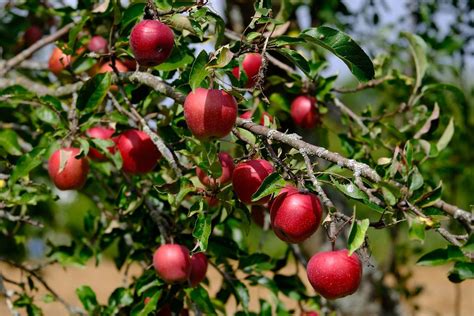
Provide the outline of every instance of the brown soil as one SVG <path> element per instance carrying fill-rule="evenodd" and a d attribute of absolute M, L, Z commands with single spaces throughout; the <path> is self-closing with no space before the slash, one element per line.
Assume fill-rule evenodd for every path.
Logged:
<path fill-rule="evenodd" d="M 441 315 L 446 316 L 455 314 L 455 301 L 456 293 L 461 293 L 460 316 L 470 316 L 474 310 L 474 282 L 468 280 L 460 285 L 455 285 L 449 282 L 446 277 L 448 269 L 444 267 L 416 267 L 412 284 L 423 286 L 425 290 L 416 300 L 420 310 L 411 310 L 410 314 L 424 316 Z M 80 303 L 75 293 L 75 288 L 81 285 L 89 285 L 95 291 L 100 302 L 105 303 L 109 295 L 117 287 L 123 285 L 124 279 L 123 274 L 117 271 L 112 262 L 104 262 L 98 267 L 90 265 L 85 268 L 69 268 L 65 270 L 58 266 L 46 268 L 43 275 L 46 281 L 67 301 L 79 307 Z M 44 309 L 44 315 L 67 315 L 66 311 L 62 305 L 57 302 L 46 304 L 38 301 L 38 305 Z M 258 307 L 259 297 L 268 300 L 268 292 L 263 289 L 252 289 L 251 295 L 251 309 L 256 310 Z M 210 268 L 208 275 L 210 282 L 210 292 L 214 293 L 220 286 L 222 279 L 215 269 Z M 0 272 L 10 279 L 19 280 L 21 275 L 18 271 L 4 265 L 0 265 Z M 0 315 L 9 315 L 5 302 L 2 298 L 0 304 Z M 284 297 L 279 298 L 289 307 L 296 308 L 296 303 Z M 227 314 L 231 315 L 235 309 L 235 301 L 231 301 L 227 307 Z M 36 296 L 39 301 L 46 292 L 42 287 Z M 130 276 L 138 274 L 140 269 L 136 267 L 130 270 Z M 294 267 L 289 267 L 287 273 L 294 273 Z M 7 283 L 9 289 L 15 289 Z M 456 286 L 459 286 L 459 291 L 456 291 Z"/>

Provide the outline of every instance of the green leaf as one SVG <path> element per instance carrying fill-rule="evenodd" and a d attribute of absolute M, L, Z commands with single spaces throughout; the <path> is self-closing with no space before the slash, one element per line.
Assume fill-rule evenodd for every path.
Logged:
<path fill-rule="evenodd" d="M 131 305 L 133 302 L 133 296 L 130 290 L 129 289 L 121 288 L 116 288 L 112 293 L 109 298 L 108 300 L 108 304 L 109 306 L 113 306 L 122 307 Z"/>
<path fill-rule="evenodd" d="M 11 129 L 6 129 L 1 131 L 0 132 L 0 147 L 4 147 L 3 148 L 7 153 L 11 155 L 18 156 L 22 155 L 21 147 L 20 146 L 18 140 L 18 136 L 16 132 Z"/>
<path fill-rule="evenodd" d="M 342 184 L 337 180 L 333 177 L 331 177 L 331 181 L 339 191 L 340 191 L 346 195 L 354 199 L 368 199 L 367 195 L 355 185 L 355 184 L 348 180 L 347 183 Z"/>
<path fill-rule="evenodd" d="M 136 23 L 143 16 L 144 10 L 146 4 L 144 3 L 133 3 L 128 6 L 128 7 L 123 13 L 121 21 L 121 31 L 122 31 L 130 25 Z"/>
<path fill-rule="evenodd" d="M 361 247 L 364 242 L 367 231 L 370 223 L 369 219 L 364 219 L 360 221 L 356 220 L 355 219 L 355 213 L 354 215 L 354 219 L 351 228 L 348 240 L 348 243 L 349 255 L 352 255 L 354 251 L 355 251 Z"/>
<path fill-rule="evenodd" d="M 208 292 L 201 286 L 197 286 L 199 287 L 184 289 L 187 294 L 191 299 L 199 308 L 205 315 L 217 315 L 217 314 L 211 301 Z"/>
<path fill-rule="evenodd" d="M 89 16 L 87 15 L 83 15 L 81 21 L 78 23 L 72 28 L 71 29 L 68 34 L 68 39 L 67 50 L 65 50 L 65 53 L 69 55 L 74 54 L 76 42 L 79 32 L 83 30 L 84 28 L 85 23 L 89 20 Z"/>
<path fill-rule="evenodd" d="M 416 72 L 416 77 L 415 92 L 421 86 L 421 82 L 425 74 L 428 65 L 426 52 L 427 48 L 426 44 L 422 38 L 416 35 L 406 32 L 400 34 L 405 37 L 409 42 L 410 46 L 410 50 L 413 56 L 415 62 Z"/>
<path fill-rule="evenodd" d="M 266 177 L 258 189 L 252 196 L 252 201 L 254 202 L 259 200 L 265 197 L 278 191 L 285 185 L 285 181 L 278 172 L 275 172 Z"/>
<path fill-rule="evenodd" d="M 419 171 L 417 167 L 414 167 L 413 171 L 412 171 L 410 184 L 409 189 L 410 192 L 412 192 L 422 187 L 424 183 L 424 181 L 423 177 Z"/>
<path fill-rule="evenodd" d="M 241 282 L 237 280 L 236 280 L 232 282 L 232 284 L 236 298 L 242 305 L 242 306 L 246 312 L 248 311 L 248 307 L 250 299 L 248 290 L 246 286 Z"/>
<path fill-rule="evenodd" d="M 272 269 L 275 265 L 272 261 L 271 257 L 265 254 L 261 253 L 255 253 L 245 257 L 240 258 L 239 265 L 239 269 L 246 271 L 244 272 L 261 271 L 266 271 Z"/>
<path fill-rule="evenodd" d="M 470 262 L 456 262 L 456 263 L 449 273 L 448 278 L 451 282 L 455 283 L 459 283 L 467 279 L 474 279 L 474 263 Z"/>
<path fill-rule="evenodd" d="M 408 219 L 409 227 L 409 238 L 412 240 L 417 240 L 421 242 L 424 242 L 425 238 L 425 222 L 421 221 L 418 217 L 414 217 L 414 218 L 409 217 Z"/>
<path fill-rule="evenodd" d="M 454 121 L 452 117 L 451 118 L 448 124 L 441 137 L 438 141 L 437 144 L 437 148 L 439 152 L 446 148 L 449 143 L 451 140 L 454 134 Z"/>
<path fill-rule="evenodd" d="M 440 182 L 440 184 L 433 190 L 424 194 L 419 198 L 417 199 L 416 203 L 422 207 L 423 208 L 428 207 L 433 205 L 441 198 L 442 190 L 442 182 Z"/>
<path fill-rule="evenodd" d="M 105 97 L 106 96 L 111 84 L 111 75 L 110 71 L 105 73 L 97 74 L 96 76 L 88 80 L 81 88 L 79 92 L 77 103 L 77 109 L 82 111 L 91 112 L 95 110 L 102 102 Z"/>
<path fill-rule="evenodd" d="M 29 174 L 29 172 L 38 166 L 42 164 L 42 160 L 45 153 L 46 153 L 46 149 L 42 147 L 37 147 L 33 149 L 33 150 L 19 158 L 15 167 L 8 181 L 10 187 L 20 178 L 25 176 Z"/>
<path fill-rule="evenodd" d="M 203 50 L 202 50 L 194 62 L 190 75 L 189 83 L 192 90 L 194 90 L 199 87 L 209 74 L 209 72 L 206 67 L 206 66 L 208 62 L 208 57 L 207 53 Z"/>
<path fill-rule="evenodd" d="M 193 62 L 193 57 L 187 53 L 183 52 L 183 50 L 181 49 L 174 49 L 169 58 L 163 63 L 155 67 L 154 68 L 154 69 L 164 71 L 170 71 L 178 69 L 184 68 L 188 65 Z"/>
<path fill-rule="evenodd" d="M 146 316 L 155 311 L 156 311 L 157 305 L 158 302 L 162 294 L 162 290 L 157 290 L 150 299 L 147 303 L 148 304 L 141 303 L 137 306 L 131 311 L 131 315 L 136 316 Z"/>
<path fill-rule="evenodd" d="M 464 255 L 458 247 L 454 246 L 450 245 L 443 249 L 442 248 L 434 250 L 424 255 L 417 261 L 417 265 L 432 266 L 442 265 L 453 261 L 460 260 L 464 260 Z"/>
<path fill-rule="evenodd" d="M 299 68 L 306 76 L 310 77 L 310 68 L 308 62 L 302 55 L 295 51 L 284 47 L 282 47 L 278 49 L 279 54 L 280 53 Z"/>
<path fill-rule="evenodd" d="M 338 30 L 325 26 L 313 28 L 303 31 L 300 35 L 306 42 L 320 46 L 330 51 L 338 57 L 348 66 L 350 70 L 359 81 L 368 81 L 374 77 L 374 67 L 371 60 L 358 44 L 348 35 Z"/>
<path fill-rule="evenodd" d="M 193 233 L 193 236 L 198 240 L 200 248 L 204 253 L 207 249 L 209 237 L 211 235 L 212 229 L 212 219 L 211 214 L 206 215 L 201 213 L 198 217 L 195 226 Z"/>
<path fill-rule="evenodd" d="M 211 68 L 222 68 L 226 66 L 234 57 L 234 55 L 231 50 L 230 51 L 229 45 L 225 45 L 217 50 L 214 54 L 212 60 L 211 58 L 212 63 Z"/>
<path fill-rule="evenodd" d="M 91 312 L 98 306 L 98 302 L 96 296 L 96 295 L 92 289 L 88 286 L 84 285 L 76 289 L 76 293 L 78 297 L 83 305 L 86 311 Z"/>
<path fill-rule="evenodd" d="M 474 252 L 474 234 L 471 234 L 467 242 L 463 245 L 462 250 L 466 252 Z"/>

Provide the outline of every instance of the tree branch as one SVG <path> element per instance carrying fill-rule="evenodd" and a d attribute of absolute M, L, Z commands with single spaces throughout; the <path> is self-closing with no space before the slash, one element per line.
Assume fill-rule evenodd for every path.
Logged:
<path fill-rule="evenodd" d="M 50 43 L 55 41 L 67 33 L 74 25 L 74 23 L 69 23 L 54 33 L 43 38 L 32 45 L 4 63 L 2 68 L 0 70 L 0 77 L 3 77 L 6 73 L 19 64 L 28 58 L 34 53 L 46 45 Z"/>
<path fill-rule="evenodd" d="M 5 259 L 0 258 L 0 261 L 4 262 L 8 264 L 25 272 L 42 284 L 45 289 L 59 302 L 65 307 L 70 314 L 77 315 L 77 314 L 82 315 L 86 315 L 85 311 L 78 307 L 74 306 L 70 304 L 66 301 L 53 289 L 50 286 L 41 276 L 37 274 L 36 269 L 30 269 L 25 266 L 15 262 Z"/>
<path fill-rule="evenodd" d="M 338 153 L 329 151 L 326 148 L 310 144 L 302 140 L 300 136 L 296 134 L 288 134 L 277 131 L 237 117 L 236 126 L 247 130 L 257 135 L 263 136 L 269 140 L 275 140 L 299 150 L 303 149 L 308 155 L 318 157 L 353 171 L 355 176 L 362 176 L 376 183 L 382 182 L 382 179 L 375 170 L 366 164 L 355 160 L 346 158 Z M 120 73 L 120 79 L 138 83 L 144 84 L 182 104 L 186 97 L 183 93 L 177 91 L 170 85 L 159 78 L 151 74 L 142 72 L 127 72 L 125 73 Z M 442 210 L 456 219 L 463 223 L 468 231 L 474 230 L 474 217 L 471 213 L 461 209 L 442 200 L 435 202 L 434 206 Z M 403 185 L 395 181 L 389 181 L 398 187 L 403 189 Z M 68 90 L 75 90 L 70 86 L 63 87 Z M 36 92 L 33 86 L 28 86 L 31 91 Z M 79 89 L 78 84 L 73 87 Z M 118 79 L 113 76 L 114 81 Z M 55 95 L 52 90 L 51 95 Z M 0 78 L 0 87 L 2 82 Z"/>

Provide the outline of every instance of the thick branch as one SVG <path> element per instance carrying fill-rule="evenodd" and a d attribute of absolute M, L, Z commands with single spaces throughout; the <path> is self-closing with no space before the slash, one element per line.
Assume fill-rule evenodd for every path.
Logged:
<path fill-rule="evenodd" d="M 0 70 L 0 77 L 3 77 L 6 73 L 19 64 L 30 57 L 34 53 L 46 45 L 50 43 L 55 41 L 67 33 L 74 25 L 74 23 L 69 23 L 60 29 L 56 32 L 43 38 L 32 45 L 17 55 L 6 62 Z"/>
<path fill-rule="evenodd" d="M 378 175 L 376 171 L 366 164 L 352 159 L 347 159 L 338 153 L 332 152 L 323 147 L 317 146 L 304 142 L 298 134 L 286 134 L 249 121 L 237 118 L 236 125 L 253 133 L 264 137 L 270 140 L 275 140 L 299 150 L 303 149 L 309 156 L 316 156 L 353 171 L 355 176 L 362 176 L 376 183 L 382 181 L 382 178 Z M 171 86 L 159 78 L 151 74 L 140 72 L 119 73 L 121 79 L 144 84 L 182 104 L 186 97 L 183 93 L 177 91 Z M 471 213 L 440 200 L 433 205 L 460 221 L 472 232 L 474 225 L 474 217 Z M 394 181 L 390 181 L 400 187 L 404 186 Z M 73 90 L 71 86 L 65 86 L 65 88 Z M 36 91 L 30 86 L 28 86 L 31 91 Z M 54 95 L 53 91 L 47 94 Z M 0 87 L 2 82 L 0 78 Z M 76 85 L 75 88 L 80 88 Z"/>

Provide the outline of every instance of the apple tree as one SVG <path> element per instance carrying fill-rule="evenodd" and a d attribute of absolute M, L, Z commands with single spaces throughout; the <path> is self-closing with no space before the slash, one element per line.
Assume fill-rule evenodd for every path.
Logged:
<path fill-rule="evenodd" d="M 421 265 L 453 264 L 447 278 L 454 283 L 474 278 L 471 200 L 456 197 L 450 171 L 462 169 L 472 176 L 471 116 L 463 90 L 430 72 L 435 48 L 418 35 L 403 32 L 392 46 L 369 56 L 367 46 L 378 44 L 367 39 L 358 44 L 337 21 L 337 8 L 324 7 L 333 14 L 321 14 L 312 27 L 301 30 L 294 11 L 306 1 L 252 1 L 243 15 L 244 25 L 238 25 L 218 15 L 208 1 L 78 1 L 76 7 L 57 1 L 7 2 L 0 14 L 1 59 L 0 72 L 0 263 L 22 271 L 22 279 L 14 280 L 0 272 L 0 290 L 13 316 L 24 310 L 29 315 L 42 315 L 37 288 L 44 287 L 49 293 L 46 300 L 59 302 L 72 315 L 152 315 L 223 314 L 234 299 L 238 315 L 334 315 L 345 308 L 340 302 L 351 299 L 361 305 L 380 300 L 380 312 L 394 313 L 401 297 L 410 298 L 418 293 L 408 285 L 409 273 L 400 268 L 416 261 Z M 83 306 L 72 306 L 40 273 L 45 266 L 83 266 L 91 262 L 99 265 L 105 260 L 112 260 L 128 281 L 113 291 L 107 302 L 100 302 L 88 284 L 78 284 L 76 292 Z M 336 57 L 358 82 L 350 88 L 326 71 Z M 255 287 L 267 289 L 270 298 L 250 305 L 252 292 Z M 207 273 L 211 266 L 221 277 L 218 290 L 210 292 L 210 285 L 218 282 Z M 33 257 L 31 240 L 39 240 L 44 250 L 38 259 Z M 376 231 L 384 232 L 389 243 L 377 248 Z M 384 275 L 395 275 L 398 284 L 390 286 L 383 282 Z M 424 247 L 432 239 L 443 240 L 436 249 Z M 140 267 L 140 275 L 127 277 L 129 267 Z M 294 301 L 297 308 L 283 304 L 282 295 Z M 75 207 L 64 207 L 65 198 L 74 198 Z M 290 275 L 282 270 L 295 266 Z M 57 218 L 69 218 L 69 225 Z"/>

